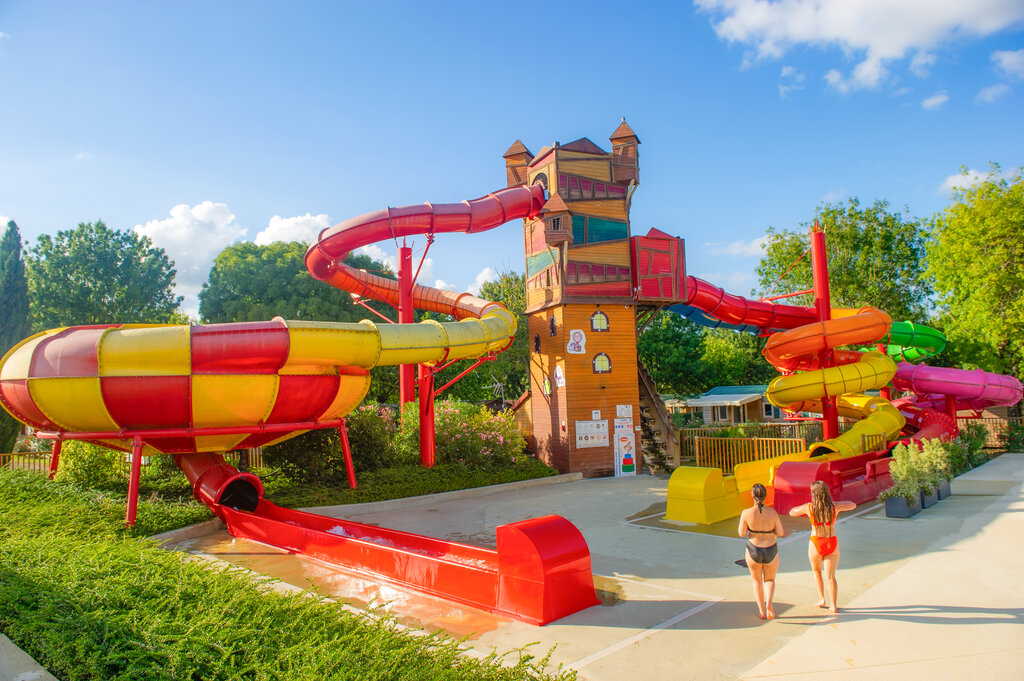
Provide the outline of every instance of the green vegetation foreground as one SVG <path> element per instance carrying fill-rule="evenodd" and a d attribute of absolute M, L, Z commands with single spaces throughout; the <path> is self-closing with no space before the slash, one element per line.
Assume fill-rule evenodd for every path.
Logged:
<path fill-rule="evenodd" d="M 440 635 L 423 636 L 401 628 L 389 615 L 362 616 L 345 611 L 340 604 L 302 595 L 277 593 L 245 571 L 215 568 L 162 549 L 140 535 L 186 525 L 206 516 L 203 507 L 152 500 L 140 503 L 139 524 L 132 532 L 121 527 L 125 503 L 120 497 L 68 484 L 49 482 L 36 474 L 0 469 L 0 630 L 61 679 L 360 679 L 572 679 L 576 674 L 542 672 L 546 662 L 521 652 L 511 654 L 511 666 L 503 667 L 496 656 L 480 661 L 460 655 L 458 643 Z"/>

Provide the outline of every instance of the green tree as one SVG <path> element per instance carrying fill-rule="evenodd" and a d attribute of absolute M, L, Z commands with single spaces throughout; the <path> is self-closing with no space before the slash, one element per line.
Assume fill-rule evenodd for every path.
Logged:
<path fill-rule="evenodd" d="M 873 306 L 890 314 L 894 320 L 926 321 L 933 294 L 932 286 L 926 277 L 926 230 L 920 220 L 890 211 L 889 203 L 880 199 L 865 209 L 855 197 L 842 204 L 826 204 L 817 208 L 815 218 L 825 231 L 828 256 L 831 302 L 833 307 L 850 307 Z M 810 245 L 809 229 L 806 222 L 798 232 L 769 229 L 764 254 L 756 271 L 761 290 L 782 293 L 808 289 L 813 286 L 810 253 L 800 259 Z M 809 294 L 786 301 L 795 304 L 813 304 Z"/>
<path fill-rule="evenodd" d="M 204 323 L 215 323 L 269 320 L 276 316 L 294 320 L 355 322 L 366 318 L 379 319 L 363 307 L 353 304 L 350 294 L 314 279 L 307 271 L 304 260 L 308 245 L 300 242 L 277 242 L 261 246 L 247 241 L 227 246 L 216 258 L 208 278 L 199 295 L 200 316 Z M 344 262 L 354 268 L 369 270 L 393 280 L 394 276 L 383 264 L 363 255 L 350 255 Z M 391 310 L 386 304 L 369 301 L 370 306 L 379 311 Z"/>
<path fill-rule="evenodd" d="M 749 334 L 726 330 L 709 330 L 704 333 L 703 344 L 703 353 L 701 360 L 705 385 L 709 388 L 719 385 L 753 385 L 766 384 L 778 375 L 773 366 L 767 362 L 761 354 L 765 339 Z"/>
<path fill-rule="evenodd" d="M 276 316 L 294 320 L 352 322 L 368 319 L 384 322 L 364 308 L 353 303 L 350 294 L 316 280 L 309 274 L 304 261 L 307 244 L 299 242 L 275 242 L 264 247 L 246 241 L 226 247 L 216 258 L 208 279 L 199 294 L 200 316 L 204 323 L 219 323 L 269 320 Z M 371 385 L 367 398 L 371 402 L 394 403 L 398 400 L 398 367 L 382 366 L 373 369 Z M 350 255 L 344 263 L 394 279 L 394 275 L 383 264 L 363 255 Z M 372 308 L 395 317 L 393 311 L 384 303 L 367 301 Z"/>
<path fill-rule="evenodd" d="M 76 229 L 61 231 L 54 237 L 42 234 L 26 256 L 32 325 L 35 330 L 72 325 L 114 323 L 167 323 L 180 320 L 178 309 L 181 299 L 173 294 L 174 266 L 163 249 L 154 247 L 150 239 L 130 231 L 111 230 L 101 220 L 94 223 L 80 223 Z"/>
<path fill-rule="evenodd" d="M 962 348 L 960 360 L 969 365 L 1022 378 L 1024 354 L 1024 179 L 1021 167 L 1006 177 L 1001 174 L 999 166 L 993 164 L 983 181 L 956 190 L 948 207 L 931 220 L 928 252 L 929 270 L 939 295 L 939 322 L 951 343 Z"/>
<path fill-rule="evenodd" d="M 20 232 L 14 221 L 8 221 L 4 235 L 0 243 L 0 357 L 30 333 L 28 286 L 25 271 Z M 0 452 L 12 452 L 22 425 L 1 408 L 0 410 Z"/>
<path fill-rule="evenodd" d="M 638 357 L 653 379 L 661 392 L 688 395 L 706 391 L 705 368 L 702 359 L 704 352 L 704 329 L 674 313 L 662 311 L 641 332 L 637 340 Z"/>

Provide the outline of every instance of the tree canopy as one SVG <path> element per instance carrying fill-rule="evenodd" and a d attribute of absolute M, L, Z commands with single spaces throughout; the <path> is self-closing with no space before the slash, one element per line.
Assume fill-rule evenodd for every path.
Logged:
<path fill-rule="evenodd" d="M 933 292 L 926 275 L 926 230 L 919 220 L 891 211 L 888 202 L 880 199 L 865 209 L 855 197 L 842 204 L 826 204 L 817 208 L 815 218 L 824 230 L 829 258 L 829 275 L 832 306 L 855 308 L 869 305 L 889 313 L 894 320 L 926 321 Z M 809 225 L 805 223 L 799 232 L 769 228 L 764 253 L 756 271 L 761 290 L 775 294 L 808 289 L 813 286 L 810 253 L 801 258 L 810 246 Z M 794 304 L 813 304 L 808 295 L 785 301 Z"/>
<path fill-rule="evenodd" d="M 1024 354 L 1024 179 L 1021 168 L 1004 177 L 998 165 L 992 165 L 983 181 L 956 190 L 951 203 L 943 212 L 935 216 L 930 224 L 929 273 L 934 279 L 939 298 L 939 323 L 951 342 L 974 351 L 961 353 L 961 359 L 986 370 L 1022 377 Z"/>
<path fill-rule="evenodd" d="M 0 244 L 0 358 L 12 347 L 30 334 L 29 304 L 28 289 L 23 256 L 20 232 L 14 221 L 9 221 Z M 21 424 L 0 408 L 0 452 L 10 452 L 15 445 Z"/>
<path fill-rule="evenodd" d="M 374 316 L 364 308 L 353 303 L 349 293 L 332 287 L 313 278 L 306 269 L 304 258 L 308 245 L 301 242 L 278 242 L 265 245 L 243 242 L 227 246 L 216 258 L 208 278 L 199 295 L 201 320 L 206 323 L 265 321 L 277 316 L 294 320 L 355 322 Z M 383 264 L 363 255 L 350 255 L 344 262 L 349 265 L 391 278 L 395 277 Z M 389 310 L 387 305 L 373 301 L 367 302 L 378 311 Z"/>
<path fill-rule="evenodd" d="M 131 231 L 112 230 L 101 221 L 94 223 L 80 223 L 76 229 L 61 231 L 54 237 L 43 234 L 26 256 L 32 327 L 36 330 L 73 325 L 113 323 L 167 323 L 180 319 L 178 308 L 181 298 L 173 294 L 174 266 L 163 249 L 154 247 L 150 239 Z"/>

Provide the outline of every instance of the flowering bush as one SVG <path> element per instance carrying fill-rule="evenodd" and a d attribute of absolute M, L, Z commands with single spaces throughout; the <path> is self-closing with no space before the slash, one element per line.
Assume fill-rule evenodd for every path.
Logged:
<path fill-rule="evenodd" d="M 509 410 L 495 413 L 485 407 L 455 400 L 445 400 L 435 403 L 435 453 L 437 463 L 461 464 L 466 466 L 486 468 L 514 466 L 523 462 L 525 442 Z M 396 440 L 396 448 L 403 460 L 411 462 L 420 460 L 418 402 L 405 405 L 404 415 Z"/>
<path fill-rule="evenodd" d="M 346 416 L 347 429 L 354 466 L 357 472 L 376 470 L 393 466 L 398 462 L 394 441 L 398 431 L 398 423 L 396 411 L 389 406 L 370 403 L 359 406 Z"/>

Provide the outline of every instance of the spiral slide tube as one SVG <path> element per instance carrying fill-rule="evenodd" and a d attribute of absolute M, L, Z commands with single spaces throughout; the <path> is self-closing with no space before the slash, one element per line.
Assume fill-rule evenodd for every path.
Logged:
<path fill-rule="evenodd" d="M 369 386 L 369 369 L 377 365 L 438 362 L 478 356 L 505 348 L 516 329 L 516 318 L 501 305 L 467 295 L 416 286 L 414 306 L 455 316 L 459 322 L 386 325 L 284 321 L 191 326 L 109 325 L 55 329 L 28 338 L 0 359 L 0 404 L 15 417 L 57 439 L 84 439 L 133 452 L 133 480 L 143 453 L 173 454 L 201 500 L 226 522 L 232 534 L 329 561 L 389 582 L 539 625 L 596 604 L 587 543 L 572 524 L 555 515 L 497 527 L 497 551 L 279 508 L 264 498 L 261 480 L 227 465 L 219 452 L 274 443 L 310 429 L 341 426 L 341 418 L 362 400 Z M 461 204 L 398 208 L 369 214 L 323 231 L 307 253 L 306 264 L 315 278 L 362 296 L 398 303 L 397 282 L 358 271 L 339 262 L 353 249 L 379 240 L 415 234 L 484 231 L 516 218 L 537 216 L 545 200 L 542 186 L 507 189 Z"/>

